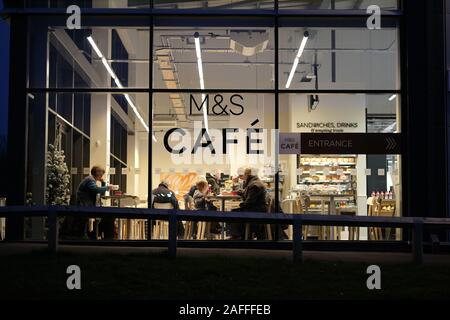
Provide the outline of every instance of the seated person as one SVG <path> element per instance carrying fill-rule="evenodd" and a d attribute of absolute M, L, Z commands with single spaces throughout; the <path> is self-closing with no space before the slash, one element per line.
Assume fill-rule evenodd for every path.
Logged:
<path fill-rule="evenodd" d="M 94 166 L 91 170 L 91 175 L 86 177 L 83 181 L 79 184 L 77 192 L 77 205 L 82 206 L 96 206 L 97 194 L 104 195 L 106 191 L 110 191 L 112 188 L 112 186 L 107 185 L 103 178 L 106 170 L 99 166 Z M 98 181 L 101 186 L 96 186 Z"/>
<path fill-rule="evenodd" d="M 163 180 L 159 185 L 157 188 L 152 191 L 152 195 L 153 199 L 152 204 L 152 208 L 155 208 L 154 204 L 157 203 L 170 203 L 173 205 L 173 209 L 178 210 L 179 206 L 178 201 L 173 191 L 169 189 L 169 186 L 167 181 Z"/>
<path fill-rule="evenodd" d="M 267 213 L 268 209 L 266 194 L 266 188 L 263 182 L 258 177 L 256 169 L 246 168 L 242 177 L 244 181 L 243 189 L 240 193 L 242 196 L 242 201 L 239 208 L 238 208 L 231 211 L 250 212 L 262 212 Z M 241 239 L 245 229 L 244 225 L 234 223 L 230 225 L 231 237 L 233 239 Z M 252 232 L 256 233 L 257 237 L 260 239 L 263 237 L 262 226 L 253 224 L 251 227 Z"/>
<path fill-rule="evenodd" d="M 221 174 L 219 170 L 217 170 L 214 176 L 209 173 L 206 174 L 206 179 L 208 183 L 211 187 L 211 190 L 213 194 L 220 194 L 220 178 Z"/>
<path fill-rule="evenodd" d="M 193 197 L 196 211 L 197 210 L 206 210 L 217 211 L 217 207 L 213 205 L 212 201 L 206 199 L 209 193 L 209 186 L 207 181 L 205 180 L 201 180 L 197 182 L 196 186 L 196 190 Z"/>
<path fill-rule="evenodd" d="M 193 200 L 194 194 L 197 189 L 197 185 L 195 183 L 190 189 L 188 193 L 183 196 L 183 198 L 185 202 L 185 209 L 188 209 L 191 202 L 192 201 L 193 203 Z M 207 179 L 203 176 L 198 176 L 197 178 L 197 182 L 200 181 L 205 180 Z M 191 208 L 189 209 L 193 209 L 195 208 Z"/>
<path fill-rule="evenodd" d="M 194 202 L 196 210 L 202 210 L 217 211 L 217 207 L 211 201 L 207 199 L 209 192 L 209 186 L 207 180 L 199 180 L 196 185 L 197 189 L 194 194 Z M 211 222 L 210 233 L 217 234 L 221 234 L 221 225 L 217 222 Z"/>
<path fill-rule="evenodd" d="M 152 208 L 155 208 L 155 203 L 164 204 L 171 203 L 174 210 L 179 210 L 179 206 L 178 201 L 173 191 L 169 189 L 168 181 L 163 180 L 156 189 L 152 190 L 152 195 L 153 199 L 152 204 Z M 178 220 L 177 227 L 177 235 L 181 238 L 184 234 L 184 227 L 182 222 Z"/>
<path fill-rule="evenodd" d="M 107 184 L 104 180 L 105 169 L 100 166 L 93 166 L 91 170 L 91 174 L 82 180 L 78 187 L 76 197 L 76 202 L 78 206 L 90 206 L 94 207 L 97 205 L 98 195 L 103 196 L 106 192 L 111 190 L 112 186 Z M 82 217 L 66 217 L 63 223 L 61 232 L 64 237 L 88 237 L 88 225 L 89 219 Z M 114 218 L 102 218 L 99 227 L 101 233 L 102 231 L 107 239 L 112 239 L 114 235 Z M 89 234 L 90 239 L 95 239 L 95 235 L 93 233 Z"/>

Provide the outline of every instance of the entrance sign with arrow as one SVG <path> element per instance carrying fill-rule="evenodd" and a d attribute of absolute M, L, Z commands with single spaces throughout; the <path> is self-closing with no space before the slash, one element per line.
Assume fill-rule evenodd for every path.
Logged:
<path fill-rule="evenodd" d="M 280 133 L 279 142 L 279 153 L 282 154 L 369 154 L 401 154 L 402 150 L 401 145 L 402 135 L 393 133 Z"/>

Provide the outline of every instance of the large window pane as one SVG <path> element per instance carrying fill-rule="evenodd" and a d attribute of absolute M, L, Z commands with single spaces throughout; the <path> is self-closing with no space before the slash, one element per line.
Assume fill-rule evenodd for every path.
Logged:
<path fill-rule="evenodd" d="M 28 131 L 30 141 L 43 130 L 47 131 L 47 141 L 28 145 L 29 151 L 27 189 L 30 204 L 64 204 L 94 206 L 94 202 L 88 202 L 77 193 L 80 183 L 88 176 L 93 166 L 99 166 L 105 169 L 104 181 L 116 187 L 101 197 L 102 206 L 141 208 L 148 207 L 148 191 L 149 119 L 148 94 L 124 93 L 120 94 L 102 93 L 57 93 L 50 93 L 55 97 L 54 101 L 61 101 L 60 96 L 69 98 L 63 100 L 64 108 L 53 108 L 47 103 L 49 94 L 39 93 L 29 94 L 30 118 L 37 119 L 47 117 L 46 125 L 36 121 L 30 122 Z M 88 236 L 92 239 L 146 239 L 145 224 L 141 221 L 109 220 L 97 228 L 99 222 L 68 218 L 63 222 L 61 237 L 81 239 Z M 37 235 L 45 226 L 42 219 L 35 219 L 30 222 L 31 234 Z M 60 110 L 72 109 L 73 116 L 70 120 Z M 63 152 L 63 157 L 52 157 L 54 147 Z M 125 111 L 117 98 L 124 97 L 128 108 Z M 68 190 L 63 194 L 56 191 L 63 184 Z M 81 229 L 80 222 L 85 227 L 89 221 L 88 229 Z"/>
<path fill-rule="evenodd" d="M 274 87 L 274 49 L 273 28 L 252 26 L 251 20 L 245 22 L 246 26 L 239 26 L 242 21 L 237 22 L 235 27 L 156 27 L 154 39 L 154 88 L 183 89 L 222 89 L 227 88 L 269 89 Z M 197 57 L 196 36 L 199 40 L 198 45 L 201 55 L 201 61 L 200 65 L 204 83 L 202 88 Z M 233 20 L 228 23 L 232 24 Z"/>
<path fill-rule="evenodd" d="M 281 191 L 282 208 L 285 212 L 318 214 L 367 215 L 391 217 L 402 215 L 401 155 L 349 154 L 302 154 L 296 155 L 280 155 L 281 177 L 282 187 Z M 327 95 L 281 94 L 280 99 L 280 131 L 294 133 L 399 133 L 401 128 L 400 115 L 400 101 L 396 95 L 337 94 Z M 310 227 L 303 231 L 305 239 L 335 240 L 387 240 L 400 239 L 400 231 L 375 228 L 318 228 Z"/>
<path fill-rule="evenodd" d="M 98 8 L 105 9 L 134 8 L 146 8 L 150 7 L 151 0 L 26 0 L 26 7 L 53 8 L 66 8 L 72 5 L 76 5 L 82 8 Z"/>
<path fill-rule="evenodd" d="M 368 7 L 372 5 L 376 5 L 385 10 L 393 10 L 398 9 L 399 5 L 399 0 L 365 0 L 361 1 L 345 0 L 310 0 L 306 1 L 290 0 L 279 0 L 279 8 L 287 10 L 291 9 L 300 10 L 318 10 L 322 9 L 345 10 L 364 10 Z"/>
<path fill-rule="evenodd" d="M 399 46 L 398 29 L 391 27 L 386 27 L 379 30 L 370 30 L 364 27 L 308 27 L 306 23 L 304 27 L 292 27 L 280 28 L 279 69 L 280 88 L 287 89 L 330 89 L 391 90 L 400 88 L 399 59 Z"/>
<path fill-rule="evenodd" d="M 220 9 L 224 10 L 231 9 L 274 9 L 274 1 L 270 0 L 250 0 L 252 1 L 244 0 L 211 0 L 207 1 L 193 0 L 178 1 L 166 0 L 154 0 L 154 8 L 161 9 Z"/>
<path fill-rule="evenodd" d="M 253 168 L 252 172 L 262 180 L 269 195 L 274 198 L 275 187 L 274 180 L 275 164 L 275 122 L 274 95 L 245 93 L 237 94 L 203 94 L 203 108 L 196 108 L 201 106 L 202 94 L 177 93 L 179 99 L 186 103 L 180 108 L 174 108 L 171 102 L 175 94 L 154 94 L 154 104 L 153 127 L 154 132 L 152 152 L 153 161 L 152 178 L 152 188 L 156 188 L 161 181 L 165 180 L 176 195 L 180 208 L 202 209 L 201 204 L 191 203 L 184 198 L 200 179 L 208 179 L 208 174 L 218 178 L 215 183 L 208 182 L 211 186 L 211 195 L 237 196 L 237 191 L 242 187 L 238 180 L 232 181 L 232 177 L 237 177 L 246 168 Z M 238 208 L 242 200 L 238 197 L 231 197 L 223 200 L 219 198 L 212 198 L 214 206 L 219 210 L 229 211 Z M 229 231 L 216 236 L 208 231 L 206 235 L 189 234 L 187 238 L 202 239 L 213 239 L 225 237 Z M 208 126 L 205 125 L 203 111 L 209 104 Z M 221 101 L 221 105 L 225 110 L 213 105 Z M 260 239 L 269 235 L 265 234 L 256 236 Z M 252 239 L 251 233 L 247 233 L 247 239 Z M 247 211 L 259 211 L 256 207 Z M 245 237 L 242 229 L 241 239 Z"/>
<path fill-rule="evenodd" d="M 119 21 L 122 26 L 111 26 L 118 20 L 110 19 L 85 18 L 81 30 L 71 30 L 67 29 L 64 17 L 57 16 L 44 19 L 30 18 L 30 34 L 32 39 L 30 49 L 30 87 L 41 88 L 149 88 L 149 35 L 148 19 L 124 19 Z M 132 24 L 130 20 L 136 22 L 139 27 L 125 25 Z M 97 25 L 100 20 L 103 25 Z M 91 22 L 97 24 L 92 27 Z"/>

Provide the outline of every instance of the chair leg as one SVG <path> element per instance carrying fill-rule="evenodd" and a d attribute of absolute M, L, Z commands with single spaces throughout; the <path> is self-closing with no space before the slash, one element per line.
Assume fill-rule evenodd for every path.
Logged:
<path fill-rule="evenodd" d="M 207 240 L 211 239 L 211 235 L 210 231 L 211 227 L 211 222 L 206 222 L 205 225 L 205 236 Z"/>
<path fill-rule="evenodd" d="M 185 226 L 184 238 L 185 240 L 189 240 L 191 236 L 192 230 L 192 221 L 186 221 Z"/>
<path fill-rule="evenodd" d="M 271 229 L 271 225 L 269 224 L 267 224 L 266 227 L 266 236 L 268 240 L 273 240 L 272 237 Z"/>
<path fill-rule="evenodd" d="M 204 224 L 206 223 L 202 222 L 198 222 L 197 239 L 199 240 L 203 240 L 204 238 Z"/>
<path fill-rule="evenodd" d="M 245 238 L 243 239 L 248 240 L 249 240 L 250 232 L 250 224 L 246 224 L 245 227 Z"/>

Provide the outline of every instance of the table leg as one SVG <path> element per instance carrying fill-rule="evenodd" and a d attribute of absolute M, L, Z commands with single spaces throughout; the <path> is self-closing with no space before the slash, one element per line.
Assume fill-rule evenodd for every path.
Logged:
<path fill-rule="evenodd" d="M 226 224 L 225 222 L 222 222 L 221 239 L 224 240 L 225 240 L 225 236 L 226 236 L 225 232 Z M 221 202 L 221 211 L 224 212 L 225 210 L 225 199 L 222 199 Z"/>

